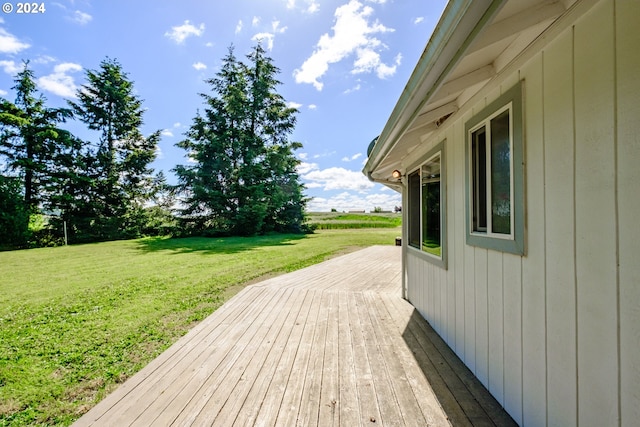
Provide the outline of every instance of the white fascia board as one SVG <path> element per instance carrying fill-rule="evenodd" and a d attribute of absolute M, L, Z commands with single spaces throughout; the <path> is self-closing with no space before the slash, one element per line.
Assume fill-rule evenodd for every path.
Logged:
<path fill-rule="evenodd" d="M 464 54 L 477 35 L 490 21 L 506 0 L 451 0 L 445 9 L 411 76 L 381 134 L 373 148 L 362 172 L 372 180 L 376 169 L 407 130 L 419 113 L 422 106 L 429 100 Z"/>

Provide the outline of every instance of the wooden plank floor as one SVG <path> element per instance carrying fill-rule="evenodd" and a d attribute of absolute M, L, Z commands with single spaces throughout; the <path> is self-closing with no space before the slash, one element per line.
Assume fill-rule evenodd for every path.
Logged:
<path fill-rule="evenodd" d="M 400 295 L 401 278 L 400 247 L 376 246 L 336 258 L 308 268 L 267 280 L 247 287 L 77 421 L 76 426 L 95 425 L 131 426 L 168 425 L 349 426 L 366 425 L 413 426 L 516 425 L 513 421 L 415 310 Z"/>

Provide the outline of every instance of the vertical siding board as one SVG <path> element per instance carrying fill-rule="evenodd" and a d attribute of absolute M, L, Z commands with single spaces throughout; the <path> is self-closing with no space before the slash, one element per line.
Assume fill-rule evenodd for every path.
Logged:
<path fill-rule="evenodd" d="M 429 278 L 431 282 L 429 297 L 429 305 L 434 321 L 436 330 L 441 337 L 442 335 L 442 331 L 440 318 L 439 305 L 439 294 L 438 292 L 439 288 L 438 277 L 435 266 L 428 264 Z"/>
<path fill-rule="evenodd" d="M 430 324 L 434 326 L 434 318 L 433 311 L 431 305 L 431 299 L 429 298 L 432 288 L 432 278 L 430 274 L 430 264 L 425 262 L 421 262 L 421 279 L 424 285 L 422 288 L 422 294 L 420 300 L 420 306 L 422 311 L 427 313 Z"/>
<path fill-rule="evenodd" d="M 545 50 L 544 71 L 544 116 L 545 176 L 546 199 L 545 204 L 546 230 L 547 334 L 547 365 L 548 419 L 550 425 L 568 426 L 577 424 L 576 341 L 575 262 L 574 244 L 575 240 L 573 223 L 575 211 L 573 203 L 574 182 L 573 177 L 573 80 L 572 58 L 573 32 L 570 28 Z"/>
<path fill-rule="evenodd" d="M 446 304 L 447 298 L 447 279 L 446 272 L 442 267 L 438 267 L 436 274 L 437 274 L 439 285 L 439 302 L 438 300 L 440 314 L 440 318 L 442 334 L 443 339 L 446 341 L 448 337 L 447 318 Z"/>
<path fill-rule="evenodd" d="M 455 183 L 449 180 L 456 180 L 454 173 L 454 168 L 455 160 L 453 150 L 455 144 L 455 140 L 453 136 L 453 128 L 449 128 L 447 132 L 445 145 L 446 157 L 446 178 L 447 204 L 446 208 L 447 220 L 447 257 L 448 267 L 446 272 L 447 280 L 447 317 L 448 331 L 447 342 L 453 351 L 457 353 L 457 332 L 456 328 L 457 324 L 456 309 L 457 305 L 456 284 L 456 271 L 452 266 L 454 263 L 457 246 L 462 243 L 457 240 L 462 239 L 458 234 L 457 225 L 455 222 L 454 193 Z"/>
<path fill-rule="evenodd" d="M 527 403 L 524 408 L 523 421 L 525 425 L 546 425 L 546 365 L 545 354 L 546 350 L 545 309 L 545 264 L 544 181 L 542 118 L 543 109 L 542 102 L 542 55 L 538 55 L 523 68 L 522 75 L 525 81 L 524 88 L 524 112 L 526 179 L 526 202 L 528 229 L 527 255 L 523 263 L 523 317 L 522 321 L 523 339 L 523 401 Z"/>
<path fill-rule="evenodd" d="M 503 333 L 503 307 L 504 303 L 503 298 L 503 254 L 495 251 L 489 251 L 488 256 L 488 309 L 489 321 L 488 325 L 489 339 L 488 345 L 489 349 L 488 353 L 489 357 L 489 390 L 504 407 L 504 401 L 503 385 L 504 377 L 504 365 L 503 356 L 504 350 Z"/>
<path fill-rule="evenodd" d="M 417 270 L 418 272 L 418 280 L 420 284 L 419 289 L 418 300 L 416 305 L 418 306 L 420 311 L 427 320 L 431 323 L 433 323 L 432 313 L 429 311 L 425 301 L 427 300 L 426 295 L 428 295 L 429 285 L 427 278 L 427 266 L 416 255 L 415 262 L 421 267 Z"/>
<path fill-rule="evenodd" d="M 465 283 L 465 357 L 464 362 L 475 375 L 476 372 L 476 330 L 475 319 L 476 321 L 475 308 L 476 301 L 475 294 L 475 283 L 474 279 L 475 273 L 475 248 L 466 245 L 464 258 L 465 266 L 465 275 L 464 279 Z"/>
<path fill-rule="evenodd" d="M 618 392 L 617 301 L 615 179 L 614 108 L 614 57 L 613 0 L 599 2 L 577 23 L 575 29 L 575 54 L 576 164 L 576 249 L 578 340 L 578 422 L 593 425 L 618 425 Z"/>
<path fill-rule="evenodd" d="M 523 376 L 522 331 L 522 257 L 510 254 L 503 254 L 503 277 L 504 285 L 503 289 L 504 307 L 503 317 L 504 333 L 504 406 L 507 411 L 519 425 L 523 425 L 523 391 L 522 380 Z"/>
<path fill-rule="evenodd" d="M 454 181 L 447 181 L 454 184 L 452 189 L 451 185 L 448 200 L 454 202 L 450 209 L 454 211 L 454 222 L 449 225 L 450 229 L 455 228 L 455 236 L 456 240 L 453 259 L 449 259 L 449 268 L 453 267 L 455 274 L 455 290 L 456 298 L 455 303 L 456 307 L 455 312 L 455 327 L 456 353 L 462 360 L 466 360 L 465 351 L 466 351 L 465 320 L 466 313 L 465 304 L 465 249 L 466 245 L 464 236 L 465 230 L 465 186 L 464 182 L 465 170 L 465 160 L 464 155 L 465 142 L 463 126 L 463 119 L 453 125 L 453 137 L 451 141 L 453 166 L 450 170 Z"/>
<path fill-rule="evenodd" d="M 466 241 L 463 248 L 463 269 L 464 273 L 463 277 L 464 285 L 464 342 L 465 354 L 463 360 L 470 370 L 475 374 L 476 329 L 475 320 L 475 248 L 466 244 Z M 465 149 L 466 143 L 466 137 L 464 129 L 464 123 L 470 119 L 474 114 L 482 109 L 480 105 L 475 112 L 471 111 L 465 114 L 461 120 L 459 133 L 461 138 L 462 145 L 460 154 L 462 167 L 461 176 L 465 179 L 465 172 L 467 167 Z M 462 211 L 463 219 L 462 227 L 466 227 L 466 223 L 467 219 L 465 209 L 465 187 L 463 183 L 460 189 L 461 193 L 461 205 L 457 208 Z"/>
<path fill-rule="evenodd" d="M 637 98 L 640 93 L 640 57 L 638 50 L 640 43 L 640 32 L 637 27 L 640 20 L 640 2 L 635 1 L 619 0 L 616 4 L 616 55 L 617 59 L 618 171 L 619 241 L 620 323 L 621 417 L 623 426 L 634 426 L 640 418 L 640 339 L 640 270 L 638 260 L 640 252 L 640 228 L 637 223 L 640 216 L 640 201 L 638 186 L 640 179 L 640 134 L 637 128 L 640 115 L 640 103 Z"/>
<path fill-rule="evenodd" d="M 475 251 L 475 278 L 476 302 L 476 375 L 485 387 L 488 387 L 488 369 L 489 365 L 488 356 L 488 303 L 487 280 L 487 257 L 488 250 L 479 248 Z"/>
<path fill-rule="evenodd" d="M 449 310 L 449 276 L 447 271 L 441 268 L 439 272 L 441 280 L 441 308 L 443 323 L 443 338 L 444 336 L 447 343 L 450 339 Z"/>

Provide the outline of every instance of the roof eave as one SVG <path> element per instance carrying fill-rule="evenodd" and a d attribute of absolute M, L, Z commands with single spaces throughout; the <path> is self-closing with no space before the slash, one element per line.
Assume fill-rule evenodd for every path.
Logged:
<path fill-rule="evenodd" d="M 375 170 L 393 148 L 415 119 L 420 109 L 431 97 L 440 86 L 449 73 L 459 61 L 468 47 L 478 34 L 507 0 L 451 0 L 445 9 L 411 76 L 373 148 L 363 169 L 363 173 L 372 180 L 386 182 L 386 177 L 375 177 Z"/>

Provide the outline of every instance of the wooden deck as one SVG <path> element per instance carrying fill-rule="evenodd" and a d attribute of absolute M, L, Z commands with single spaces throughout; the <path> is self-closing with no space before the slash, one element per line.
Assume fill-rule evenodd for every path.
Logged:
<path fill-rule="evenodd" d="M 409 425 L 413 426 L 516 425 L 422 318 L 400 295 L 400 249 L 392 246 L 377 246 L 339 257 L 320 264 L 247 287 L 77 421 L 76 425 L 146 426 L 151 425 L 249 425 L 306 426 Z"/>

